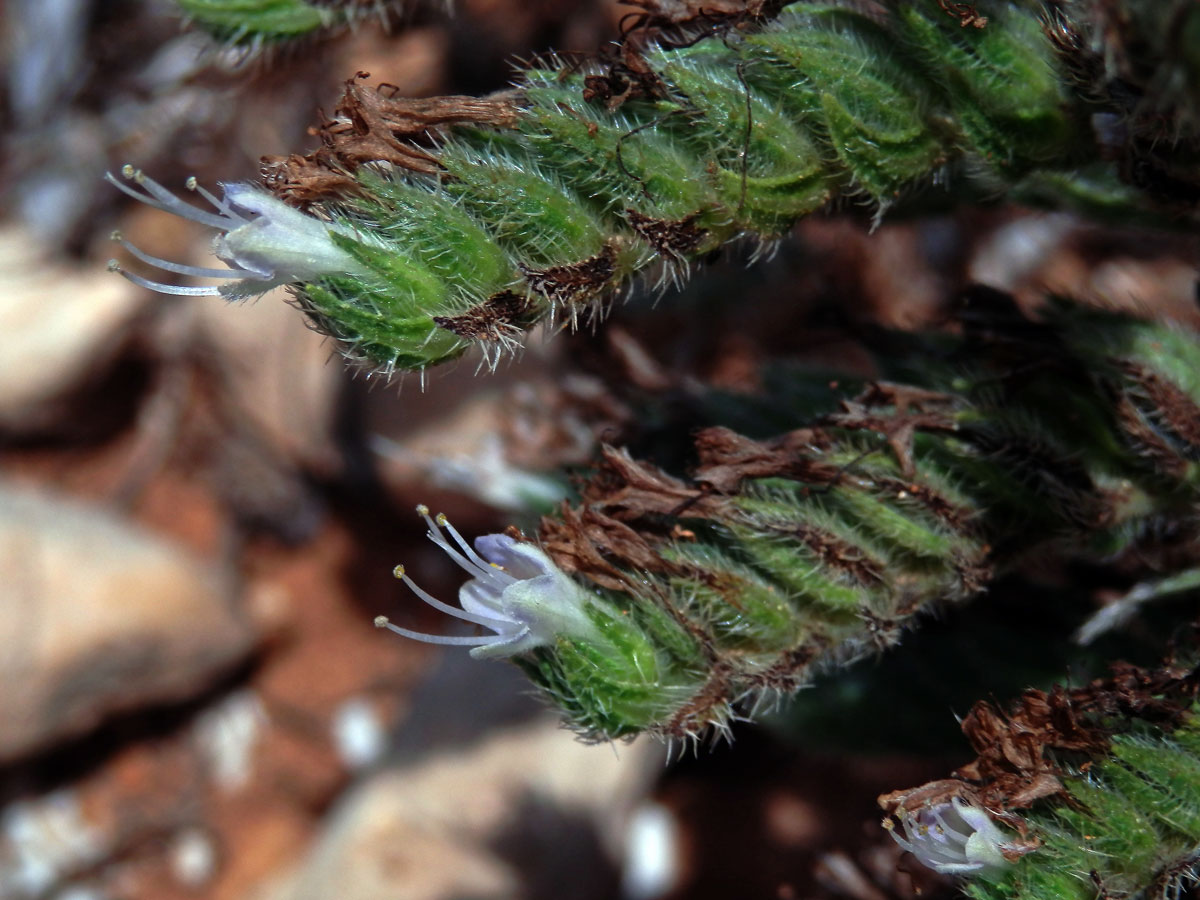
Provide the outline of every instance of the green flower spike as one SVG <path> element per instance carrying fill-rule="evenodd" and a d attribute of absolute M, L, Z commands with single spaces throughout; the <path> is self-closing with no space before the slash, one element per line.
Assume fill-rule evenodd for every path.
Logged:
<path fill-rule="evenodd" d="M 1134 17 L 1139 32 L 1126 54 L 1110 55 L 1102 3 L 1060 3 L 1050 24 L 1039 4 L 978 0 L 967 19 L 940 0 L 875 3 L 800 2 L 789 5 L 772 21 L 750 18 L 684 23 L 682 37 L 632 35 L 616 57 L 568 66 L 551 57 L 521 73 L 512 89 L 486 97 L 396 98 L 351 82 L 333 117 L 321 126 L 321 150 L 264 161 L 270 191 L 288 203 L 317 212 L 321 230 L 340 253 L 338 265 L 288 269 L 300 308 L 352 358 L 388 375 L 453 360 L 474 347 L 492 368 L 540 321 L 591 322 L 634 285 L 679 282 L 705 257 L 731 242 L 747 243 L 760 255 L 809 214 L 849 200 L 882 214 L 922 187 L 936 186 L 966 201 L 1003 195 L 1079 206 L 1129 220 L 1188 222 L 1200 201 L 1195 161 L 1200 155 L 1187 92 L 1175 90 L 1171 108 L 1160 112 L 1130 101 L 1129 78 L 1105 75 L 1110 56 L 1175 85 L 1191 71 L 1192 57 L 1164 38 L 1177 20 L 1194 31 L 1196 14 Z M 313 22 L 335 7 L 287 0 L 184 0 L 195 17 L 214 16 L 236 35 L 253 32 L 259 21 Z"/>
<path fill-rule="evenodd" d="M 224 45 L 253 53 L 258 50 L 352 25 L 368 16 L 375 16 L 386 23 L 391 13 L 402 9 L 404 4 L 395 0 L 322 0 L 312 3 L 302 0 L 176 0 L 176 4 L 188 22 L 202 29 Z"/>
<path fill-rule="evenodd" d="M 503 535 L 481 537 L 475 557 L 452 531 L 456 550 L 431 522 L 430 535 L 474 577 L 462 594 L 462 617 L 496 634 L 431 640 L 477 646 L 476 656 L 510 656 L 562 711 L 569 725 L 589 739 L 610 739 L 646 732 L 683 741 L 726 730 L 734 719 L 759 712 L 813 681 L 819 673 L 893 646 L 927 611 L 970 599 L 986 587 L 995 571 L 1014 566 L 1038 549 L 1099 562 L 1123 553 L 1176 570 L 1188 561 L 1179 554 L 1196 539 L 1200 483 L 1200 382 L 1200 343 L 1179 329 L 1059 304 L 1048 306 L 1035 324 L 984 291 L 976 293 L 968 336 L 914 353 L 908 364 L 917 384 L 875 383 L 804 427 L 764 441 L 715 426 L 694 435 L 694 467 L 684 479 L 608 447 L 573 505 L 541 520 L 537 547 Z M 982 860 L 979 837 L 961 864 Z M 1028 360 L 1044 360 L 1045 371 L 1031 372 Z M 906 369 L 899 352 L 888 362 Z"/>

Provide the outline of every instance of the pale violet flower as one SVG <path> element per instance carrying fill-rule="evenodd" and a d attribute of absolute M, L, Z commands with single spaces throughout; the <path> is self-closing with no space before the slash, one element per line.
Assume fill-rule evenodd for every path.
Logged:
<path fill-rule="evenodd" d="M 1007 838 L 984 809 L 965 803 L 955 796 L 950 802 L 926 806 L 913 811 L 898 812 L 906 837 L 898 835 L 890 818 L 884 824 L 898 844 L 926 866 L 944 874 L 961 875 L 1002 868 L 1010 864 L 1003 851 L 1008 848 Z"/>
<path fill-rule="evenodd" d="M 417 509 L 429 525 L 428 537 L 473 577 L 459 589 L 460 608 L 443 603 L 416 585 L 400 565 L 394 572 L 422 601 L 447 614 L 493 631 L 491 635 L 459 636 L 430 635 L 395 626 L 384 615 L 375 618 L 375 625 L 425 643 L 472 646 L 471 655 L 479 659 L 503 658 L 553 644 L 561 634 L 587 639 L 596 636 L 596 627 L 586 613 L 588 594 L 579 587 L 537 546 L 502 533 L 476 537 L 474 550 L 441 513 L 433 520 L 426 506 Z M 445 538 L 442 527 L 452 536 L 453 545 Z"/>
<path fill-rule="evenodd" d="M 361 271 L 357 262 L 331 240 L 331 232 L 343 229 L 291 207 L 261 189 L 243 184 L 222 184 L 224 198 L 218 198 L 189 177 L 186 188 L 199 194 L 215 211 L 188 204 L 136 168 L 126 165 L 121 171 L 124 178 L 143 189 L 139 191 L 106 172 L 106 179 L 125 193 L 150 206 L 221 231 L 214 241 L 213 253 L 229 267 L 225 269 L 185 265 L 154 257 L 138 249 L 117 233 L 112 236 L 136 258 L 163 271 L 201 277 L 225 279 L 227 284 L 208 286 L 178 286 L 150 280 L 123 270 L 114 259 L 108 267 L 134 283 L 162 293 L 182 295 L 220 295 L 232 300 L 254 296 L 281 285 L 315 280 L 323 275 Z"/>

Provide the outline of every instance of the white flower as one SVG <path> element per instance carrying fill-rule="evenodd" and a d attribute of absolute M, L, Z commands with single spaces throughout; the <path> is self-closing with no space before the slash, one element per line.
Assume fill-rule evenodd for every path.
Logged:
<path fill-rule="evenodd" d="M 1003 852 L 1007 838 L 984 809 L 965 803 L 955 796 L 950 802 L 923 807 L 915 811 L 900 811 L 898 815 L 908 839 L 897 834 L 890 818 L 883 823 L 900 846 L 912 854 L 923 864 L 943 874 L 965 874 L 1001 868 L 1009 864 Z"/>
<path fill-rule="evenodd" d="M 194 276 L 237 280 L 218 286 L 177 286 L 153 281 L 125 271 L 113 259 L 108 267 L 134 283 L 162 293 L 184 295 L 220 295 L 232 300 L 257 295 L 280 285 L 309 281 L 326 274 L 356 272 L 362 270 L 355 260 L 332 241 L 330 234 L 339 228 L 291 207 L 262 190 L 245 184 L 222 184 L 224 199 L 218 198 L 189 177 L 186 188 L 199 194 L 217 211 L 213 212 L 188 204 L 143 173 L 127 165 L 122 170 L 123 177 L 144 189 L 144 193 L 117 180 L 110 172 L 105 179 L 125 193 L 153 207 L 219 230 L 221 234 L 214 240 L 213 253 L 230 268 L 224 269 L 192 266 L 175 263 L 146 254 L 115 233 L 112 237 L 135 257 L 164 271 Z"/>
<path fill-rule="evenodd" d="M 495 634 L 474 636 L 437 636 L 413 631 L 394 625 L 384 615 L 375 618 L 375 625 L 425 643 L 472 646 L 471 655 L 477 659 L 502 658 L 553 644 L 561 634 L 585 638 L 596 636 L 596 627 L 585 611 L 589 597 L 536 546 L 501 533 L 477 537 L 474 550 L 441 513 L 434 522 L 425 506 L 417 507 L 429 526 L 428 537 L 473 577 L 459 591 L 460 609 L 443 603 L 417 586 L 400 565 L 394 572 L 422 600 L 444 613 L 491 630 Z M 447 541 L 440 528 L 447 529 L 457 547 Z"/>

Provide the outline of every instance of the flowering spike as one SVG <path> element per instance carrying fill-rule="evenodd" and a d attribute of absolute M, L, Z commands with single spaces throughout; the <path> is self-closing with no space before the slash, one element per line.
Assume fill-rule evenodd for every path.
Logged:
<path fill-rule="evenodd" d="M 815 672 L 890 647 L 922 612 L 967 599 L 986 587 L 993 572 L 1046 545 L 1093 558 L 1142 550 L 1165 515 L 1179 523 L 1173 540 L 1196 540 L 1195 508 L 1200 499 L 1200 382 L 1200 342 L 1179 329 L 1052 303 L 1035 323 L 1023 319 L 1005 296 L 980 290 L 971 297 L 973 330 L 957 347 L 942 345 L 937 362 L 924 355 L 880 361 L 924 380 L 915 384 L 878 383 L 801 429 L 761 442 L 717 426 L 697 433 L 692 477 L 679 479 L 610 447 L 581 491 L 582 506 L 542 519 L 538 546 L 503 535 L 485 535 L 471 545 L 443 518 L 420 506 L 430 539 L 471 576 L 459 593 L 462 611 L 507 623 L 475 656 L 512 656 L 565 712 L 570 724 L 589 738 L 613 738 L 646 730 L 672 739 L 723 732 L 739 715 L 754 714 L 810 682 Z M 949 808 L 926 817 L 953 846 L 929 845 L 929 858 L 947 866 L 986 865 L 994 836 L 972 810 Z M 1046 379 L 1012 378 L 1013 359 L 1033 358 L 1047 347 L 1057 348 Z"/>
<path fill-rule="evenodd" d="M 1106 48 L 1112 38 L 1093 2 L 1058 4 L 1049 24 L 1039 4 L 981 0 L 956 13 L 942 0 L 900 3 L 792 3 L 771 20 L 747 11 L 677 23 L 693 39 L 631 37 L 619 57 L 566 66 L 553 57 L 524 71 L 513 89 L 488 97 L 398 98 L 351 81 L 334 117 L 322 127 L 319 151 L 266 160 L 265 177 L 275 195 L 330 220 L 272 212 L 262 218 L 281 225 L 259 253 L 224 214 L 242 209 L 227 195 L 213 213 L 188 207 L 147 180 L 138 198 L 231 233 L 219 255 L 278 284 L 294 283 L 299 304 L 317 328 L 339 340 L 346 355 L 385 373 L 424 369 L 477 348 L 481 367 L 495 368 L 539 322 L 594 323 L 634 281 L 660 288 L 683 281 L 695 264 L 728 242 L 746 240 L 760 257 L 805 216 L 849 199 L 873 207 L 876 221 L 915 187 L 956 185 L 969 198 L 1010 188 L 1018 198 L 1080 206 L 1117 218 L 1168 221 L 1196 214 L 1197 117 L 1189 94 L 1174 90 L 1170 109 L 1130 108 L 1152 85 L 1187 84 L 1191 64 L 1169 36 L 1200 19 L 1177 2 L 1150 5 L 1179 11 L 1134 17 L 1129 45 L 1147 57 L 1095 83 L 1129 47 Z M 344 20 L 366 5 L 340 0 L 179 0 L 188 13 L 233 43 L 254 45 Z M 220 290 L 227 297 L 249 296 L 260 288 L 242 282 Z M 299 260 L 284 253 L 286 233 L 300 251 Z"/>
<path fill-rule="evenodd" d="M 176 0 L 176 4 L 187 19 L 207 32 L 215 39 L 228 46 L 252 53 L 262 49 L 353 25 L 370 15 L 385 23 L 406 5 L 400 0 L 323 0 L 313 3 L 302 0 Z"/>

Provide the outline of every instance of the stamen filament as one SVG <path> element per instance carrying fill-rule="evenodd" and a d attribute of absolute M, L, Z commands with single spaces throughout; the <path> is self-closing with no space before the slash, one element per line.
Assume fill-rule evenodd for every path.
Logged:
<path fill-rule="evenodd" d="M 965 844 L 969 837 L 969 834 L 964 834 L 954 829 L 947 824 L 941 813 L 934 808 L 931 813 L 940 826 L 942 833 L 951 837 Z"/>
<path fill-rule="evenodd" d="M 445 528 L 471 561 L 482 570 L 490 573 L 503 572 L 499 567 L 486 561 L 474 550 L 449 521 L 445 514 L 439 514 L 435 520 L 437 525 Z"/>
<path fill-rule="evenodd" d="M 395 573 L 418 597 L 431 606 L 449 615 L 502 633 L 513 624 L 507 621 L 469 612 L 460 608 L 451 606 L 437 599 L 419 587 L 405 572 L 403 566 L 397 566 Z"/>
<path fill-rule="evenodd" d="M 170 272 L 198 277 L 269 281 L 268 277 L 239 268 L 213 268 L 185 265 L 156 257 L 141 250 L 121 236 L 119 232 L 113 232 L 113 239 L 134 256 L 144 262 Z"/>
<path fill-rule="evenodd" d="M 385 628 L 403 636 L 426 643 L 446 645 L 469 646 L 484 646 L 510 639 L 508 635 L 476 636 L 446 636 L 432 635 L 414 631 L 392 624 L 386 617 L 380 616 L 375 619 L 376 627 Z"/>
<path fill-rule="evenodd" d="M 180 200 L 156 182 L 129 166 L 122 168 L 122 174 L 128 179 L 133 180 L 149 193 L 144 194 L 119 181 L 109 173 L 105 173 L 105 178 L 122 192 L 152 207 L 181 216 L 186 219 L 223 231 L 230 229 L 233 224 L 228 217 L 219 216 L 197 208 Z M 237 217 L 236 222 L 244 225 L 247 220 Z"/>
<path fill-rule="evenodd" d="M 465 557 L 447 541 L 435 522 L 430 516 L 428 507 L 423 505 L 417 506 L 417 511 L 425 520 L 429 529 L 426 535 L 462 568 L 473 576 L 482 580 L 494 588 L 501 591 L 516 580 L 495 567 L 491 566 L 481 559 L 472 551 L 472 555 L 481 562 L 475 563 Z"/>
<path fill-rule="evenodd" d="M 185 187 L 189 190 L 197 192 L 224 215 L 234 219 L 238 219 L 244 222 L 247 221 L 241 216 L 235 212 L 229 204 L 206 189 L 199 183 L 195 176 L 190 176 L 185 183 Z"/>
<path fill-rule="evenodd" d="M 216 286 L 178 286 L 152 281 L 132 273 L 122 268 L 116 260 L 110 260 L 107 267 L 109 271 L 117 273 L 129 281 L 140 286 L 160 293 L 187 296 L 220 296 L 220 289 Z"/>

